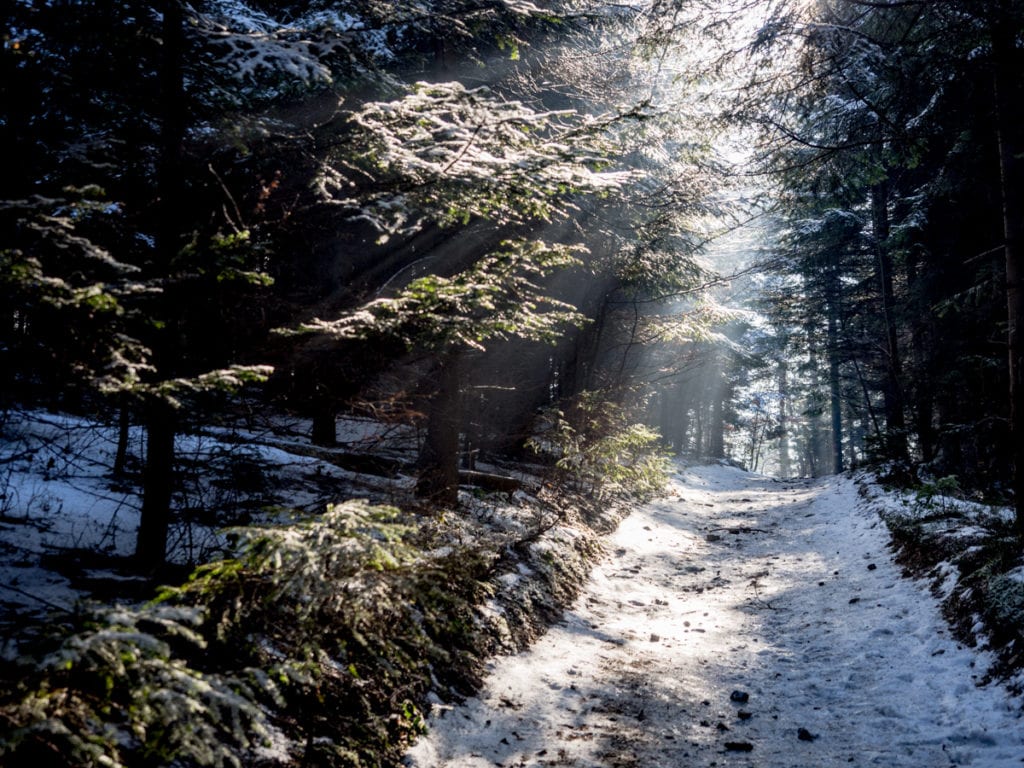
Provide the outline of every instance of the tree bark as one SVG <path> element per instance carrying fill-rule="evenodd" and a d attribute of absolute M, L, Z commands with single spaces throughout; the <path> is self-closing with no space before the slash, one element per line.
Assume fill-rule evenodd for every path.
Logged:
<path fill-rule="evenodd" d="M 183 10 L 179 0 L 167 0 L 163 3 L 162 46 L 160 81 L 163 112 L 161 116 L 161 151 L 158 182 L 160 221 L 157 237 L 158 267 L 165 273 L 171 269 L 179 247 L 181 206 L 184 196 L 182 165 L 186 117 L 183 65 L 185 43 Z M 141 569 L 152 570 L 164 564 L 173 484 L 174 442 L 176 423 L 174 408 L 170 403 L 155 397 L 149 405 L 146 419 L 147 451 L 144 473 L 143 501 L 135 555 Z M 155 345 L 155 359 L 162 374 L 167 375 L 167 366 L 177 361 L 172 332 L 165 329 Z"/>
<path fill-rule="evenodd" d="M 438 388 L 430 402 L 426 435 L 418 463 L 420 472 L 416 490 L 417 495 L 444 507 L 454 508 L 458 501 L 457 495 L 459 482 L 458 463 L 460 424 L 460 395 L 459 352 L 450 352 L 443 355 L 439 368 Z"/>
<path fill-rule="evenodd" d="M 788 374 L 788 367 L 785 360 L 780 360 L 778 364 L 778 383 L 780 399 L 779 422 L 780 441 L 779 446 L 779 468 L 780 476 L 784 478 L 790 477 L 792 473 L 791 460 L 789 448 L 789 427 L 787 410 L 789 397 Z"/>
<path fill-rule="evenodd" d="M 115 477 L 121 477 L 125 475 L 126 470 L 130 433 L 130 415 L 129 406 L 123 397 L 119 408 L 118 427 L 118 438 L 114 462 L 112 472 Z"/>
<path fill-rule="evenodd" d="M 336 412 L 332 403 L 322 402 L 316 405 L 312 418 L 311 437 L 311 442 L 315 445 L 326 447 L 336 446 L 337 440 Z"/>
<path fill-rule="evenodd" d="M 831 426 L 832 468 L 834 473 L 841 473 L 844 469 L 843 446 L 843 433 L 839 349 L 839 329 L 840 315 L 839 303 L 840 287 L 836 271 L 831 269 L 828 276 L 827 301 L 827 348 L 829 371 L 829 383 Z"/>
<path fill-rule="evenodd" d="M 708 454 L 710 458 L 720 459 L 725 457 L 724 436 L 724 402 L 726 394 L 726 387 L 723 374 L 716 370 L 714 376 L 714 386 L 712 396 L 710 414 Z"/>
<path fill-rule="evenodd" d="M 1010 0 L 999 0 L 996 13 L 992 21 L 992 34 L 994 65 L 994 79 L 1003 215 L 1007 311 L 1010 421 L 1011 441 L 1014 465 L 1012 482 L 1015 511 L 1015 529 L 1019 537 L 1024 538 L 1024 326 L 1024 268 L 1021 251 L 1024 232 L 1024 170 L 1022 166 L 1018 116 L 1015 109 L 1019 75 L 1015 42 L 1017 28 Z"/>
<path fill-rule="evenodd" d="M 687 456 L 691 453 L 689 449 L 690 445 L 689 433 L 690 419 L 689 403 L 680 403 L 678 419 L 675 435 L 675 445 L 680 454 Z"/>
<path fill-rule="evenodd" d="M 185 190 L 183 171 L 184 145 L 187 121 L 187 109 L 183 65 L 185 53 L 184 18 L 181 0 L 164 0 L 163 7 L 161 69 L 159 76 L 161 96 L 161 140 L 158 185 L 160 213 L 157 247 L 162 269 L 168 270 L 177 255 L 181 233 L 180 217 L 182 212 Z"/>
<path fill-rule="evenodd" d="M 844 471 L 843 445 L 843 431 L 841 402 L 840 369 L 837 343 L 837 319 L 831 309 L 828 320 L 829 356 L 829 381 L 831 428 L 832 468 L 834 473 L 840 473 Z"/>
<path fill-rule="evenodd" d="M 708 446 L 705 438 L 706 404 L 702 401 L 698 401 L 694 411 L 695 419 L 695 447 L 696 455 L 700 458 L 706 458 L 708 455 Z"/>
<path fill-rule="evenodd" d="M 755 411 L 751 423 L 750 432 L 751 430 L 750 447 L 748 457 L 748 467 L 751 472 L 757 472 L 760 459 L 760 452 L 761 434 L 763 434 L 763 422 L 759 411 Z"/>
<path fill-rule="evenodd" d="M 174 475 L 173 470 L 175 455 L 174 442 L 176 430 L 176 419 L 174 407 L 162 400 L 154 400 L 147 409 L 147 439 L 143 502 L 135 552 L 135 558 L 141 570 L 151 571 L 165 564 Z"/>
<path fill-rule="evenodd" d="M 892 258 L 889 246 L 890 226 L 888 210 L 889 191 L 888 182 L 883 181 L 871 186 L 872 214 L 876 255 L 876 267 L 882 301 L 887 355 L 885 384 L 883 391 L 886 420 L 886 452 L 889 457 L 901 461 L 908 461 L 907 440 L 901 381 L 902 367 L 898 339 L 898 329 L 895 318 L 895 299 Z"/>
<path fill-rule="evenodd" d="M 931 359 L 928 340 L 931 335 L 931 314 L 922 305 L 921 293 L 925 290 L 921 284 L 917 255 L 912 249 L 907 256 L 906 273 L 911 299 L 914 303 L 911 328 L 911 347 L 915 372 L 912 378 L 915 384 L 912 402 L 912 413 L 920 460 L 929 464 L 936 456 L 936 432 L 933 422 L 935 396 L 931 372 Z"/>

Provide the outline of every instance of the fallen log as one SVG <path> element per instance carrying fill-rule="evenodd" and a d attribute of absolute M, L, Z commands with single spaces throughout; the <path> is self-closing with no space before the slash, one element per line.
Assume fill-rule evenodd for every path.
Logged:
<path fill-rule="evenodd" d="M 513 493 L 523 488 L 523 482 L 517 478 L 474 470 L 459 470 L 459 480 L 460 484 L 475 486 L 486 490 Z"/>

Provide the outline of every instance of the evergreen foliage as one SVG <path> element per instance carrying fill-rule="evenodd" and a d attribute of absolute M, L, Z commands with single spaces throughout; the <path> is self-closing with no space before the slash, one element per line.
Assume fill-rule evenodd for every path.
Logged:
<path fill-rule="evenodd" d="M 538 453 L 552 455 L 557 468 L 568 476 L 575 489 L 600 500 L 622 496 L 648 498 L 663 490 L 668 478 L 670 464 L 667 454 L 661 446 L 661 437 L 655 429 L 640 423 L 630 423 L 625 408 L 595 392 L 583 392 L 572 402 L 568 411 L 554 410 L 544 415 L 545 427 L 536 438 L 531 439 L 530 446 Z"/>
<path fill-rule="evenodd" d="M 94 608 L 76 615 L 34 646 L 40 659 L 21 659 L 27 673 L 0 699 L 0 753 L 6 766 L 27 765 L 59 755 L 61 764 L 131 766 L 162 764 L 193 766 L 289 765 L 301 760 L 348 767 L 394 765 L 411 738 L 423 729 L 422 711 L 430 691 L 452 698 L 469 693 L 478 678 L 484 657 L 509 634 L 513 643 L 574 595 L 586 570 L 572 570 L 599 550 L 594 545 L 574 553 L 590 539 L 580 531 L 559 533 L 560 519 L 485 537 L 485 526 L 456 520 L 425 523 L 395 509 L 351 501 L 280 526 L 239 528 L 233 533 L 237 556 L 201 566 L 183 586 L 164 588 L 156 601 L 140 607 Z M 499 589 L 496 575 L 516 564 L 503 562 L 518 548 L 534 548 L 551 595 L 531 608 L 527 600 L 514 605 L 522 625 L 515 629 L 485 617 L 478 608 Z M 456 532 L 467 537 L 467 544 L 453 545 Z"/>
<path fill-rule="evenodd" d="M 998 132 L 999 103 L 993 86 L 1009 55 L 1019 62 L 1019 51 L 1000 53 L 992 32 L 996 18 L 1008 29 L 1020 29 L 1021 19 L 1016 3 L 868 3 L 848 1 L 776 5 L 774 21 L 764 26 L 752 53 L 762 65 L 735 112 L 740 120 L 763 126 L 762 167 L 778 184 L 779 265 L 792 276 L 769 309 L 781 340 L 807 361 L 802 386 L 820 386 L 832 412 L 831 444 L 833 468 L 870 461 L 894 462 L 901 467 L 891 476 L 909 478 L 908 461 L 937 476 L 956 473 L 965 484 L 998 494 L 1012 473 L 1010 415 L 1021 410 L 996 392 L 1011 390 L 1003 349 L 993 342 L 1006 326 L 1007 296 L 1001 285 L 1010 267 L 1002 214 L 1007 178 L 1000 168 L 996 134 L 1018 142 L 1017 129 Z"/>
<path fill-rule="evenodd" d="M 459 347 L 484 351 L 484 341 L 513 337 L 552 342 L 565 324 L 580 323 L 583 319 L 569 303 L 543 295 L 541 287 L 534 281 L 554 271 L 579 265 L 579 247 L 552 245 L 539 241 L 504 242 L 502 250 L 482 258 L 465 271 L 450 278 L 433 275 L 413 280 L 393 298 L 377 299 L 334 321 L 312 321 L 301 326 L 300 332 L 316 333 L 339 339 L 365 339 L 379 336 L 396 338 L 410 347 L 442 350 Z"/>

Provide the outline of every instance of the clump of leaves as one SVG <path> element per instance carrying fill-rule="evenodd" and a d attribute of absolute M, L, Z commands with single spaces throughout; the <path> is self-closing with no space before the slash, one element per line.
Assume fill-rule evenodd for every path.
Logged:
<path fill-rule="evenodd" d="M 323 760 L 332 765 L 377 765 L 383 756 L 398 751 L 423 727 L 419 708 L 436 677 L 458 689 L 464 681 L 434 670 L 462 667 L 470 677 L 480 665 L 475 657 L 477 625 L 472 607 L 485 591 L 481 580 L 490 564 L 483 554 L 468 549 L 431 555 L 419 548 L 417 525 L 397 509 L 352 501 L 329 507 L 325 514 L 301 519 L 288 526 L 240 529 L 237 533 L 241 553 L 239 558 L 200 568 L 190 583 L 163 596 L 175 602 L 197 601 L 207 605 L 217 634 L 212 643 L 221 654 L 237 656 L 239 648 L 245 648 L 253 663 L 279 676 L 300 732 L 293 735 L 307 745 L 307 759 Z"/>
<path fill-rule="evenodd" d="M 315 182 L 322 198 L 344 208 L 381 231 L 381 242 L 396 234 L 408 234 L 422 227 L 425 218 L 449 225 L 479 217 L 505 224 L 539 219 L 548 220 L 571 213 L 580 194 L 611 194 L 631 180 L 629 171 L 608 169 L 608 157 L 614 150 L 608 135 L 619 116 L 596 118 L 570 110 L 538 111 L 523 102 L 508 100 L 486 87 L 469 89 L 457 82 L 414 83 L 402 97 L 389 102 L 369 102 L 349 115 L 351 134 L 344 158 L 328 158 Z"/>
<path fill-rule="evenodd" d="M 962 495 L 958 478 L 954 475 L 949 475 L 924 483 L 918 487 L 915 493 L 915 506 L 920 510 L 926 512 L 937 512 L 945 515 L 950 509 L 950 503 L 953 498 L 958 498 Z"/>
<path fill-rule="evenodd" d="M 990 579 L 988 585 L 990 613 L 996 626 L 1015 628 L 1018 635 L 1024 630 L 1024 575 L 1019 568 L 1016 572 L 1000 574 Z"/>
<path fill-rule="evenodd" d="M 504 242 L 501 249 L 481 259 L 468 269 L 451 277 L 430 275 L 414 280 L 394 297 L 375 299 L 357 310 L 333 321 L 315 320 L 301 327 L 298 332 L 320 333 L 338 339 L 361 339 L 390 338 L 439 350 L 456 347 L 484 350 L 484 342 L 514 337 L 552 343 L 566 324 L 582 325 L 583 317 L 570 305 L 546 295 L 538 280 L 555 272 L 579 265 L 580 247 L 521 240 Z"/>

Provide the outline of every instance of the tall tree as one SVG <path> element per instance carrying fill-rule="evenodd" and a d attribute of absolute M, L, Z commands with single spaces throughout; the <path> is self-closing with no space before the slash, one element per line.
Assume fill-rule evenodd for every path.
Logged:
<path fill-rule="evenodd" d="M 1007 338 L 1009 361 L 1010 436 L 1013 447 L 1013 488 L 1015 496 L 1017 534 L 1024 540 L 1024 250 L 1024 143 L 1021 139 L 1020 78 L 1022 59 L 1019 43 L 1019 33 L 1024 21 L 1019 4 L 1006 0 L 999 0 L 990 12 L 989 23 L 992 45 L 992 62 L 1002 205 L 1006 285 L 1007 321 Z"/>

